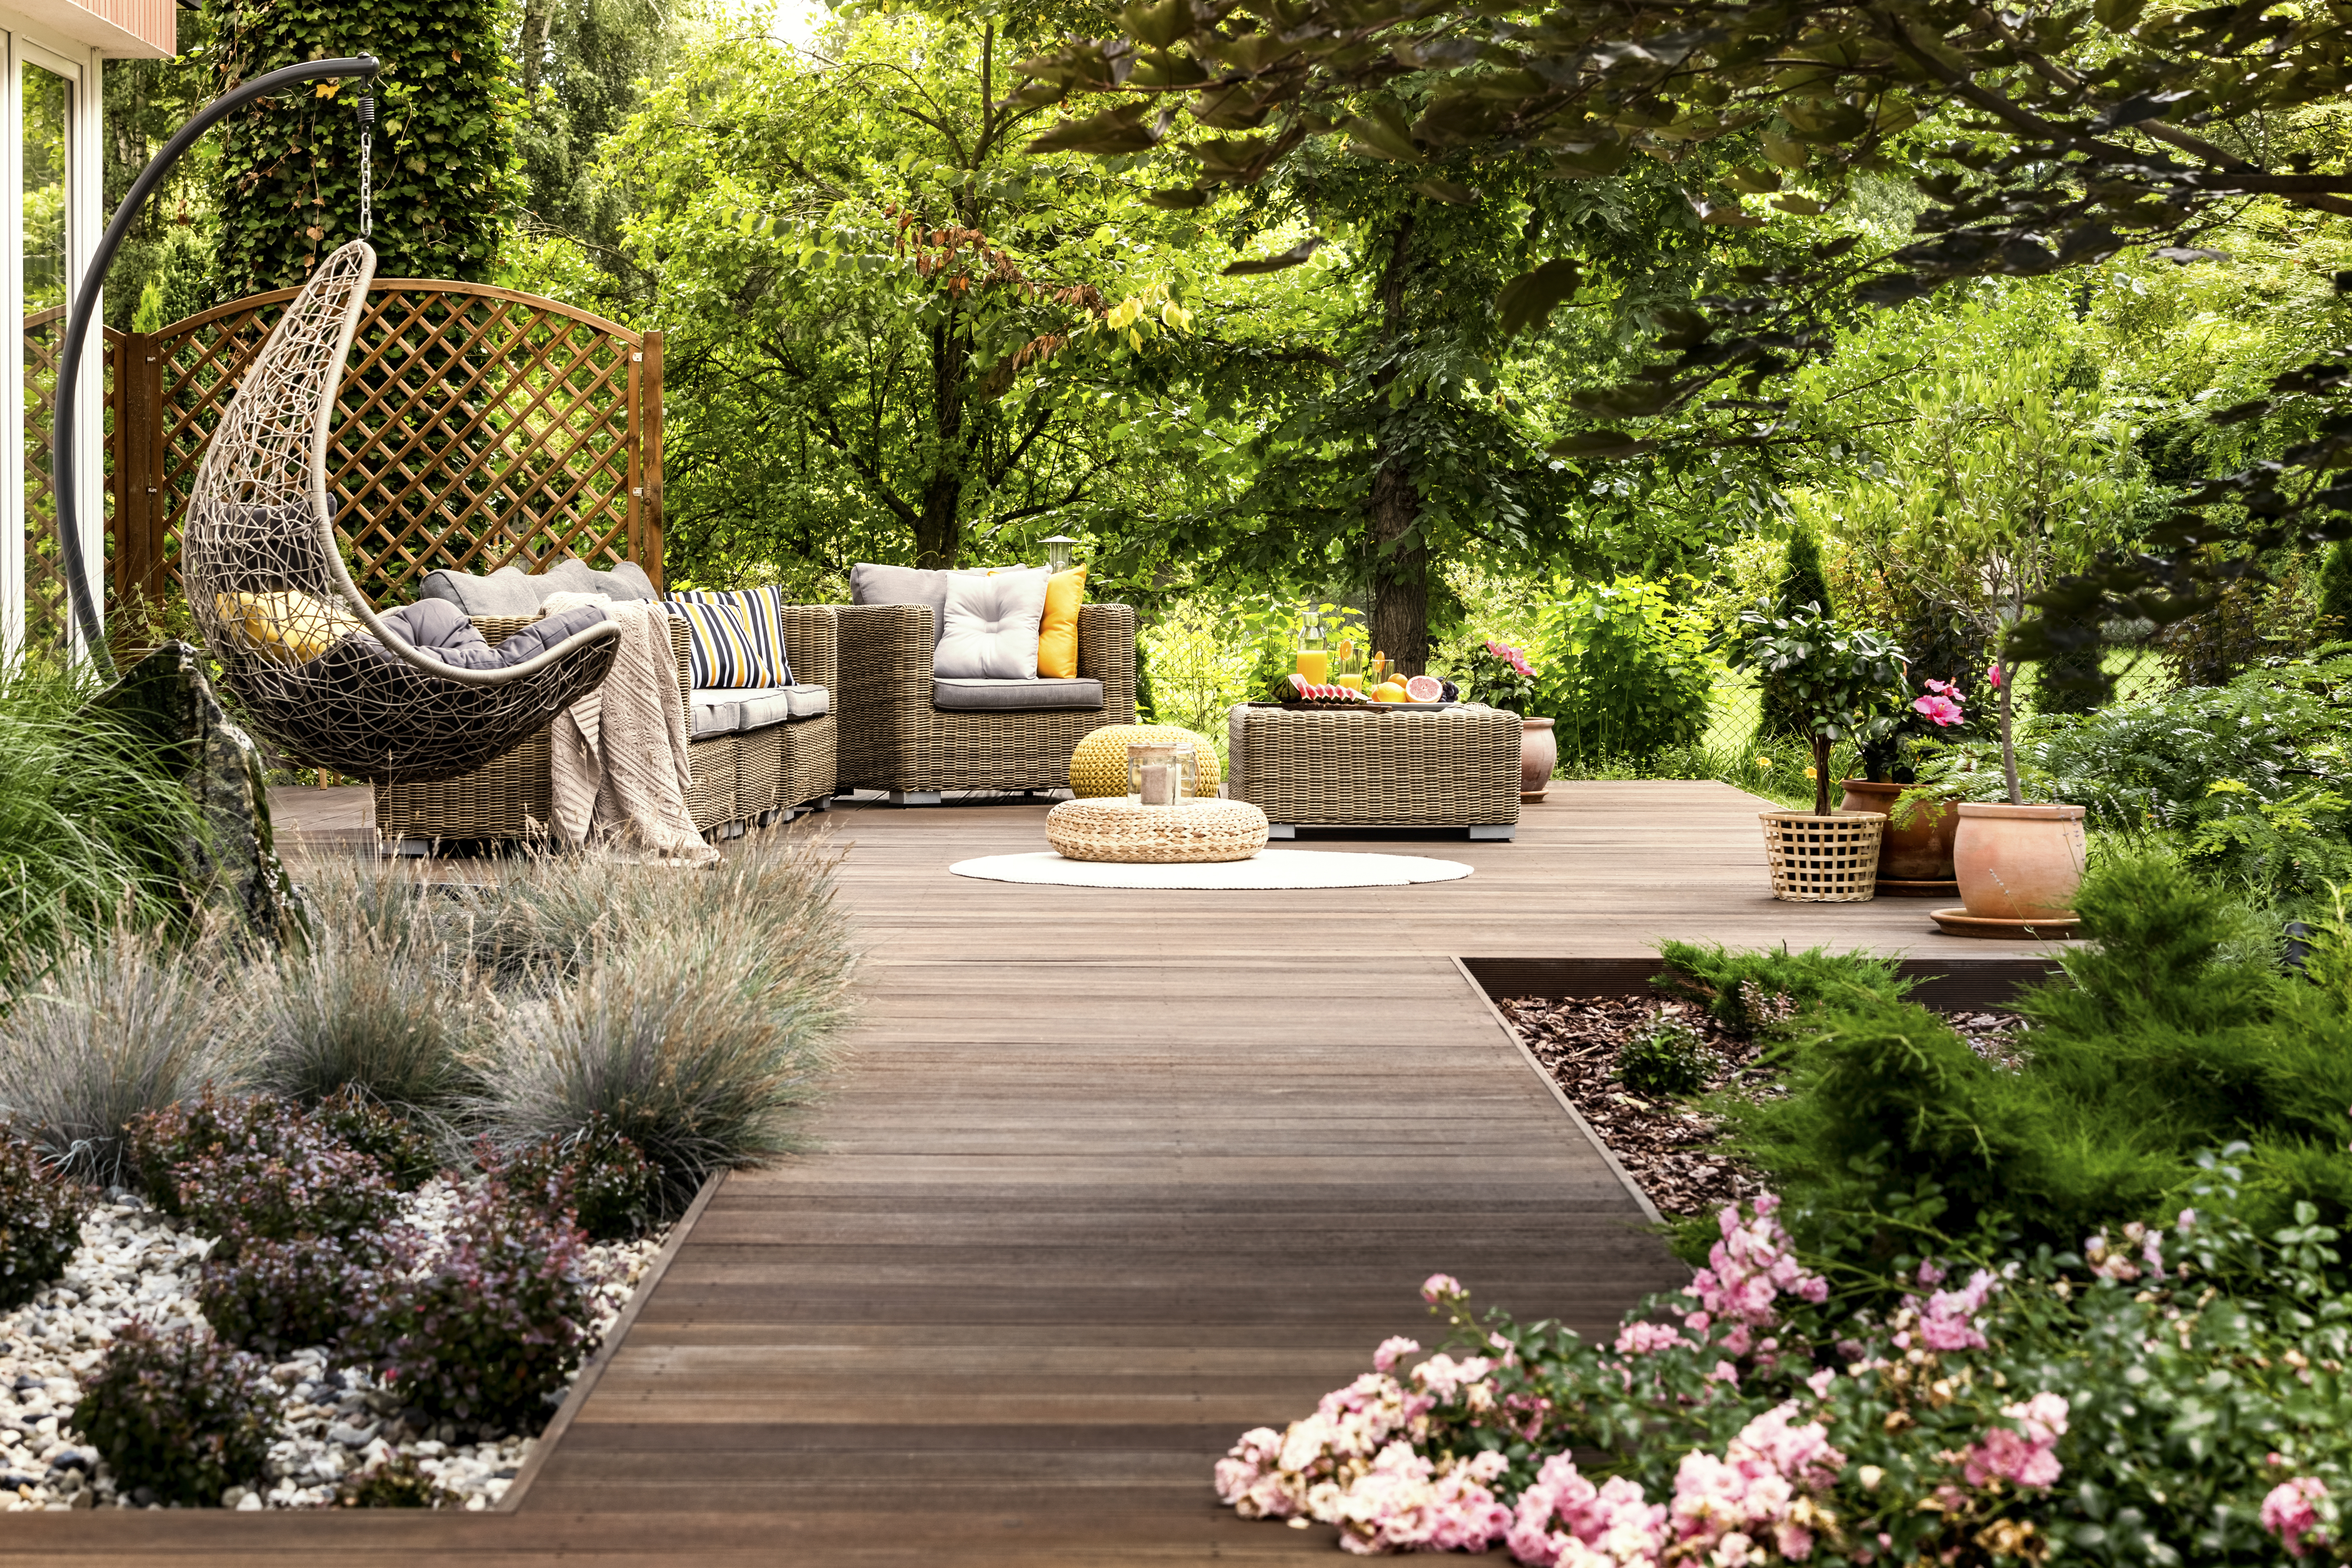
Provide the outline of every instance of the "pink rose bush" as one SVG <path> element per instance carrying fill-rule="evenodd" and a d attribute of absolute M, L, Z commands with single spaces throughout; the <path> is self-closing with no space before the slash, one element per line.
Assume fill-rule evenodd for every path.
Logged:
<path fill-rule="evenodd" d="M 1559 1326 L 1475 1313 L 1460 1280 L 1434 1274 L 1423 1292 L 1451 1336 L 1434 1352 L 1402 1335 L 1381 1342 L 1368 1371 L 1286 1428 L 1246 1432 L 1215 1468 L 1217 1496 L 1244 1517 L 1324 1522 L 1353 1553 L 1500 1551 L 1533 1568 L 1746 1568 L 1781 1563 L 2037 1563 L 2082 1531 L 2140 1561 L 2201 1541 L 2210 1561 L 2341 1556 L 2334 1496 L 2352 1458 L 2352 1301 L 2326 1316 L 2283 1311 L 2275 1321 L 2306 1325 L 2290 1349 L 2263 1310 L 2218 1297 L 2207 1278 L 2275 1267 L 2286 1251 L 2206 1213 L 2086 1238 L 2079 1257 L 1993 1259 L 1991 1267 L 1910 1258 L 1899 1276 L 1840 1286 L 1806 1265 L 1769 1194 L 1720 1213 L 1706 1262 L 1685 1289 L 1645 1302 L 1610 1336 L 1589 1342 Z M 2179 1447 L 2168 1411 L 2211 1408 L 2223 1368 L 2253 1405 L 2229 1429 L 2275 1432 L 2282 1389 L 2297 1390 L 2294 1460 L 2207 1437 Z M 2293 1233 L 2303 1263 L 2312 1256 L 2308 1229 Z"/>

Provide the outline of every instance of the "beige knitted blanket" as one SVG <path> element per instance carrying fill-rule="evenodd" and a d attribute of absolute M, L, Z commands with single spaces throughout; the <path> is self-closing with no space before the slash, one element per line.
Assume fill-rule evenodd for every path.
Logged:
<path fill-rule="evenodd" d="M 613 668 L 601 686 L 557 716 L 551 726 L 551 778 L 554 835 L 562 844 L 604 846 L 624 855 L 698 864 L 719 859 L 693 826 L 686 799 L 691 779 L 688 736 L 665 609 L 658 604 L 635 601 L 612 602 L 607 596 L 558 593 L 544 601 L 547 613 L 588 605 L 602 605 L 623 630 Z"/>

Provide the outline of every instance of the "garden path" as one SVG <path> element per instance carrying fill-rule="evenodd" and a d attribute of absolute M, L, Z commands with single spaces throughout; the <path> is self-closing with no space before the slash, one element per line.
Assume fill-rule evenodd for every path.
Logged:
<path fill-rule="evenodd" d="M 950 877 L 952 859 L 1042 847 L 1042 804 L 966 803 L 912 812 L 848 805 L 816 822 L 844 851 L 842 885 L 871 946 L 853 1061 L 813 1126 L 813 1153 L 722 1184 L 515 1510 L 489 1515 L 17 1514 L 0 1529 L 0 1561 L 246 1563 L 277 1554 L 392 1561 L 1087 1564 L 1333 1559 L 1329 1531 L 1243 1523 L 1213 1503 L 1209 1466 L 1243 1427 L 1288 1419 L 1362 1369 L 1381 1337 L 1431 1328 L 1415 1289 L 1433 1269 L 1458 1274 L 1480 1300 L 1599 1330 L 1641 1295 L 1683 1279 L 1606 1163 L 1512 1044 L 1452 956 L 1641 958 L 1661 936 L 1906 950 L 1961 963 L 1991 954 L 1934 934 L 1917 903 L 1794 907 L 1768 897 L 1754 799 L 1713 783 L 1559 784 L 1509 845 L 1426 838 L 1384 847 L 1472 861 L 1468 880 L 1394 889 L 1165 894 L 1022 887 Z M 367 829 L 359 791 L 279 793 L 280 826 L 319 850 Z"/>

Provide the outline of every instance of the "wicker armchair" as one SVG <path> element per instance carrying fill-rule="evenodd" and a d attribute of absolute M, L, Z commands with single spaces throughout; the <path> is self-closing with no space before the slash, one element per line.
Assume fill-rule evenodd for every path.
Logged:
<path fill-rule="evenodd" d="M 1079 741 L 1100 726 L 1135 722 L 1135 611 L 1125 605 L 1089 604 L 1079 610 L 1078 675 L 1103 683 L 1101 708 L 944 712 L 932 706 L 933 612 L 920 605 L 837 605 L 842 682 L 835 688 L 835 710 L 841 719 L 838 774 L 842 785 L 883 789 L 908 805 L 935 801 L 940 790 L 1024 791 L 1066 786 L 1070 759 Z"/>
<path fill-rule="evenodd" d="M 436 784 L 374 785 L 375 816 L 380 838 L 408 852 L 420 852 L 436 841 L 543 838 L 552 816 L 550 734 L 543 727 L 513 750 L 473 773 Z M 722 734 L 690 742 L 688 811 L 697 828 L 709 835 L 803 805 L 828 805 L 835 788 L 835 717 L 830 713 L 743 734 Z M 803 683 L 832 687 L 837 666 L 832 607 L 784 606 L 784 639 L 794 674 Z M 672 619 L 669 630 L 683 709 L 692 684 L 688 636 L 684 621 Z M 537 617 L 475 617 L 474 624 L 494 644 Z"/>

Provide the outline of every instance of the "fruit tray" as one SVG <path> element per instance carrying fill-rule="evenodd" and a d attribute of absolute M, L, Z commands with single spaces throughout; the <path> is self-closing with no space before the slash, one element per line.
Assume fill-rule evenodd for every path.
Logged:
<path fill-rule="evenodd" d="M 1340 700 L 1251 701 L 1248 706 L 1258 708 L 1275 708 L 1293 711 L 1436 711 L 1461 706 L 1460 702 L 1442 700 L 1427 702 L 1389 702 L 1339 700 Z"/>

